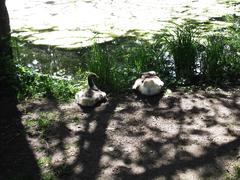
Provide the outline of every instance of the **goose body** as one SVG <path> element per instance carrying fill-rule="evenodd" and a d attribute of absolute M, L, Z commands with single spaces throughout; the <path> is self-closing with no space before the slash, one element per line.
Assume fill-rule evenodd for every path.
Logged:
<path fill-rule="evenodd" d="M 84 90 L 82 90 L 76 93 L 75 96 L 75 100 L 77 104 L 83 107 L 93 107 L 99 103 L 104 102 L 102 101 L 106 100 L 106 93 L 98 89 L 94 83 L 93 79 L 99 77 L 96 74 L 92 73 L 88 76 L 88 82 L 89 88 Z"/>
<path fill-rule="evenodd" d="M 142 74 L 140 78 L 136 80 L 132 88 L 133 90 L 137 90 L 143 95 L 150 96 L 158 94 L 162 91 L 162 87 L 164 86 L 164 82 L 158 77 L 156 72 L 154 71 L 151 71 L 143 73 Z"/>

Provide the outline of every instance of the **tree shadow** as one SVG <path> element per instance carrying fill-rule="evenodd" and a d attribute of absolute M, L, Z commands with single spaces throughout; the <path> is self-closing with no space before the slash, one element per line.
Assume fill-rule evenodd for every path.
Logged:
<path fill-rule="evenodd" d="M 60 112 L 56 123 L 50 128 L 45 140 L 50 146 L 45 148 L 50 157 L 55 157 L 59 152 L 64 157 L 58 161 L 52 161 L 51 168 L 55 173 L 56 177 L 60 179 L 96 179 L 100 178 L 121 179 L 153 179 L 157 178 L 170 179 L 210 178 L 217 179 L 222 178 L 225 171 L 225 162 L 232 160 L 239 155 L 240 137 L 238 129 L 240 125 L 238 122 L 239 108 L 239 94 L 235 94 L 230 97 L 229 96 L 215 95 L 214 96 L 199 94 L 198 92 L 182 94 L 177 92 L 171 96 L 160 100 L 157 106 L 152 106 L 143 101 L 136 99 L 134 95 L 112 98 L 106 103 L 87 112 L 84 111 L 76 105 L 68 109 L 64 109 L 63 105 L 57 103 L 50 103 L 55 105 L 54 109 Z M 67 116 L 70 114 L 79 117 L 78 121 L 72 122 L 73 117 Z M 224 113 L 229 113 L 227 119 Z M 53 141 L 58 142 L 52 146 Z M 71 144 L 71 148 L 65 146 Z M 230 124 L 234 122 L 234 126 Z"/>
<path fill-rule="evenodd" d="M 73 175 L 74 178 L 79 179 L 96 179 L 97 176 L 100 171 L 100 169 L 99 165 L 103 150 L 103 147 L 106 141 L 107 136 L 106 131 L 110 118 L 114 112 L 115 108 L 116 108 L 117 104 L 116 102 L 109 102 L 100 112 L 94 113 L 89 114 L 89 116 L 85 121 L 84 133 L 79 134 L 79 154 L 75 161 L 70 165 L 71 169 L 80 164 L 82 168 L 82 171 Z M 96 122 L 95 129 L 91 132 L 89 132 L 90 125 L 88 124 L 92 121 Z M 85 146 L 83 146 L 87 143 L 89 145 Z"/>
<path fill-rule="evenodd" d="M 19 112 L 16 106 L 17 104 L 15 99 L 11 97 L 0 98 L 0 103 L 1 111 L 0 116 L 1 122 L 0 129 L 1 127 L 0 133 L 1 131 L 0 138 L 1 138 L 0 143 L 0 151 L 1 157 L 0 170 L 1 168 L 0 177 L 2 179 L 41 179 L 40 170 L 38 166 L 37 161 L 33 153 L 33 151 L 28 142 L 26 136 L 25 130 L 21 122 L 21 117 Z"/>
<path fill-rule="evenodd" d="M 212 170 L 221 172 L 216 172 L 222 174 L 221 167 L 216 161 L 216 157 L 226 156 L 235 156 L 237 155 L 240 144 L 240 139 L 239 137 L 235 140 L 220 146 L 217 146 L 213 148 L 212 149 L 210 145 L 208 152 L 203 155 L 199 157 L 194 157 L 190 154 L 186 153 L 188 158 L 184 159 L 183 154 L 178 154 L 178 156 L 181 156 L 182 160 L 178 159 L 174 160 L 168 164 L 160 166 L 161 167 L 156 168 L 152 168 L 141 174 L 135 175 L 137 174 L 132 174 L 128 172 L 121 172 L 118 176 L 123 179 L 152 179 L 161 176 L 165 176 L 167 180 L 168 179 L 174 179 L 173 177 L 177 172 L 178 171 L 185 171 L 188 169 L 194 169 L 208 165 L 213 169 L 208 170 L 206 169 L 202 177 L 207 178 L 208 178 L 213 175 L 213 174 Z M 145 161 L 142 165 L 146 165 Z"/>
<path fill-rule="evenodd" d="M 142 93 L 136 92 L 135 92 L 137 96 L 136 100 L 140 101 L 139 100 L 144 102 L 146 104 L 144 105 L 155 107 L 153 106 L 158 106 L 159 104 L 160 98 L 161 100 L 164 95 L 164 91 L 162 91 L 162 92 L 156 95 L 152 96 L 147 96 L 140 94 Z"/>
<path fill-rule="evenodd" d="M 21 121 L 21 115 L 17 107 L 17 96 L 16 87 L 18 87 L 19 83 L 16 78 L 16 68 L 13 61 L 12 53 L 12 49 L 10 43 L 11 36 L 10 35 L 10 30 L 9 19 L 7 9 L 5 5 L 5 0 L 0 2 L 0 66 L 0 160 L 0 179 L 37 179 L 35 180 L 41 179 L 40 170 L 38 166 L 37 161 L 30 146 L 26 136 L 26 133 Z"/>
<path fill-rule="evenodd" d="M 49 145 L 44 147 L 44 151 L 47 155 L 47 156 L 52 158 L 58 153 L 62 154 L 62 158 L 60 163 L 56 164 L 52 163 L 50 169 L 54 171 L 55 176 L 61 179 L 95 179 L 102 168 L 99 167 L 100 160 L 102 156 L 103 147 L 105 144 L 107 139 L 107 135 L 106 133 L 109 121 L 113 114 L 115 109 L 119 102 L 111 99 L 106 103 L 94 108 L 82 108 L 75 104 L 76 111 L 75 113 L 80 115 L 80 114 L 84 113 L 85 117 L 81 119 L 81 123 L 74 123 L 74 126 L 80 126 L 73 129 L 69 128 L 70 121 L 66 116 L 66 111 L 62 110 L 58 102 L 51 100 L 52 109 L 58 110 L 59 114 L 57 119 L 54 120 L 58 121 L 52 125 L 44 136 L 44 140 Z M 66 144 L 73 139 L 77 140 L 73 143 L 76 145 L 76 153 L 73 159 L 69 162 L 69 157 L 67 153 Z M 37 110 L 41 109 L 41 105 L 39 103 L 39 107 L 35 107 L 34 109 Z M 81 170 L 77 171 L 75 170 L 80 168 Z M 51 144 L 55 141 L 54 145 Z"/>
<path fill-rule="evenodd" d="M 138 150 L 139 156 L 135 163 L 144 170 L 139 173 L 134 173 L 134 170 L 130 168 L 120 170 L 116 177 L 123 179 L 153 179 L 158 178 L 169 179 L 173 179 L 210 178 L 217 179 L 223 176 L 225 169 L 223 162 L 228 159 L 233 159 L 238 155 L 240 148 L 240 137 L 238 133 L 232 129 L 227 120 L 223 120 L 221 109 L 228 108 L 232 111 L 233 117 L 231 117 L 234 122 L 238 121 L 240 109 L 239 106 L 239 95 L 235 94 L 233 96 L 227 97 L 223 100 L 223 95 L 215 95 L 213 103 L 209 103 L 210 107 L 206 106 L 199 107 L 200 103 L 196 104 L 197 99 L 191 102 L 190 100 L 194 97 L 187 97 L 181 96 L 178 98 L 171 98 L 167 100 L 162 99 L 165 103 L 164 107 L 158 107 L 150 110 L 147 108 L 144 115 L 144 119 L 153 119 L 145 124 L 152 134 L 153 132 L 157 136 L 153 136 L 143 141 L 145 147 Z M 212 102 L 208 98 L 199 97 L 199 101 L 207 101 Z M 212 113 L 216 114 L 211 116 L 211 126 L 209 126 L 209 115 L 207 115 Z M 234 140 L 223 141 L 228 137 Z M 189 109 L 189 102 L 193 103 Z M 194 127 L 194 123 L 201 125 Z M 201 140 L 207 138 L 203 144 Z M 220 138 L 215 135 L 215 133 L 220 135 Z M 188 102 L 183 99 L 189 99 Z M 210 137 L 210 141 L 206 140 Z M 226 131 L 226 133 L 222 132 L 219 131 Z M 198 174 L 198 177 L 193 175 Z M 217 100 L 217 106 L 215 104 Z"/>

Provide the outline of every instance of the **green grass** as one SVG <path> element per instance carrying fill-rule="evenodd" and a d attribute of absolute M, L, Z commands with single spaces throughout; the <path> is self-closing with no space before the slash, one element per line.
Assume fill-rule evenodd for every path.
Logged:
<path fill-rule="evenodd" d="M 182 80 L 185 82 L 189 83 L 193 83 L 194 77 L 196 73 L 198 51 L 197 49 L 199 45 L 197 38 L 198 33 L 194 24 L 185 24 L 181 25 L 177 25 L 175 29 L 166 40 L 169 50 L 170 51 L 172 55 L 174 60 L 175 70 L 177 80 Z"/>
<path fill-rule="evenodd" d="M 240 179 L 240 165 L 234 165 L 233 170 L 234 171 L 225 173 L 225 179 L 228 180 L 236 180 Z"/>
<path fill-rule="evenodd" d="M 68 165 L 63 165 L 65 164 L 61 165 L 55 168 L 49 168 L 49 169 L 44 171 L 42 174 L 42 180 L 54 180 L 59 178 L 57 177 L 60 177 L 64 175 L 70 175 L 72 173 L 70 169 L 66 166 Z M 45 167 L 43 167 L 44 165 L 47 166 L 45 165 L 49 163 L 47 162 L 43 162 L 46 163 L 39 166 L 43 169 Z"/>
<path fill-rule="evenodd" d="M 224 39 L 223 37 L 219 36 L 211 36 L 207 38 L 207 43 L 205 47 L 206 56 L 204 60 L 203 61 L 203 70 L 205 77 L 209 80 L 216 80 L 221 79 L 223 75 L 226 72 L 223 72 L 224 68 L 225 63 L 226 65 L 226 59 L 224 49 L 225 44 Z"/>
<path fill-rule="evenodd" d="M 49 130 L 53 124 L 57 119 L 57 115 L 53 113 L 49 112 L 41 112 L 43 113 L 39 113 L 39 117 L 38 117 L 35 119 L 30 119 L 25 121 L 24 123 L 25 127 L 29 129 L 33 127 L 36 127 L 37 130 L 40 134 L 40 136 L 44 137 Z"/>
<path fill-rule="evenodd" d="M 105 45 L 99 45 L 95 44 L 92 48 L 90 55 L 90 59 L 88 63 L 88 70 L 95 73 L 100 77 L 98 85 L 103 89 L 107 91 L 117 93 L 126 91 L 130 89 L 135 79 L 138 78 L 141 73 L 150 70 L 154 70 L 163 74 L 167 72 L 166 68 L 166 64 L 164 61 L 164 48 L 162 44 L 156 39 L 154 45 L 145 40 L 137 38 L 131 37 L 126 37 L 120 40 L 118 39 L 109 44 Z M 157 37 L 160 39 L 160 36 Z"/>
<path fill-rule="evenodd" d="M 77 50 L 77 53 L 81 52 L 78 59 L 69 60 L 63 55 L 64 53 L 53 49 L 46 52 L 41 49 L 40 55 L 29 52 L 25 47 L 23 55 L 21 55 L 22 48 L 14 44 L 17 67 L 17 76 L 19 80 L 18 88 L 18 99 L 23 100 L 27 98 L 38 97 L 44 97 L 53 98 L 59 101 L 67 101 L 73 98 L 75 93 L 86 86 L 86 77 L 89 71 L 97 74 L 100 78 L 96 83 L 100 88 L 108 93 L 117 93 L 128 92 L 135 80 L 139 77 L 142 72 L 153 70 L 159 73 L 160 78 L 164 81 L 167 88 L 173 86 L 186 86 L 206 84 L 211 85 L 224 84 L 227 82 L 236 82 L 240 76 L 240 41 L 239 18 L 234 16 L 234 18 L 227 17 L 233 24 L 225 32 L 220 31 L 211 36 L 209 33 L 204 33 L 204 29 L 198 23 L 188 21 L 181 25 L 177 25 L 172 29 L 163 31 L 156 35 L 150 40 L 143 39 L 142 36 L 130 36 L 116 37 L 113 41 L 100 44 L 95 43 L 92 47 L 81 50 Z M 49 65 L 50 71 L 44 71 L 45 65 L 37 69 L 35 67 L 27 68 L 20 63 L 22 59 L 27 59 L 31 59 L 26 62 L 31 63 L 34 57 L 40 61 L 53 62 L 53 65 Z M 48 60 L 46 56 L 47 53 L 53 54 Z M 64 67 L 61 62 L 58 58 L 63 57 Z M 66 75 L 71 75 L 71 78 L 66 79 Z M 65 65 L 67 61 L 69 65 Z"/>
<path fill-rule="evenodd" d="M 40 168 L 41 167 L 46 167 L 50 166 L 51 162 L 51 158 L 44 156 L 40 158 L 37 160 L 37 163 Z"/>
<path fill-rule="evenodd" d="M 46 97 L 55 99 L 61 101 L 66 101 L 72 98 L 77 91 L 85 84 L 85 81 L 75 82 L 77 81 L 68 80 L 61 78 L 57 78 L 46 74 L 42 74 L 35 71 L 29 68 L 21 66 L 19 66 L 17 71 L 17 75 L 20 83 L 19 83 L 17 88 L 18 90 L 18 98 L 19 100 L 23 100 L 30 97 Z"/>
<path fill-rule="evenodd" d="M 48 171 L 43 173 L 42 174 L 42 178 L 41 176 L 42 180 L 56 180 L 57 179 L 53 171 Z"/>
<path fill-rule="evenodd" d="M 235 44 L 237 39 L 235 40 L 222 36 L 211 36 L 207 37 L 207 42 L 205 46 L 205 56 L 203 59 L 203 69 L 202 69 L 204 76 L 208 81 L 213 82 L 217 82 L 231 80 L 232 81 L 236 80 L 237 77 L 240 77 L 240 53 L 239 55 L 240 49 Z M 239 41 L 240 43 L 240 38 Z"/>
<path fill-rule="evenodd" d="M 121 41 L 117 40 L 110 44 L 95 44 L 92 49 L 89 63 L 88 64 L 89 70 L 94 72 L 100 76 L 100 86 L 101 88 L 110 92 L 123 92 L 129 89 L 132 85 L 135 79 L 143 72 L 151 70 L 156 70 L 167 86 L 189 85 L 214 84 L 223 84 L 226 82 L 235 82 L 239 76 L 240 68 L 240 56 L 239 43 L 240 41 L 238 29 L 229 31 L 234 34 L 222 34 L 206 36 L 196 29 L 202 29 L 199 24 L 188 22 L 182 25 L 176 25 L 173 31 L 164 32 L 154 36 L 151 42 L 140 38 L 126 37 Z"/>
<path fill-rule="evenodd" d="M 76 122 L 77 123 L 81 121 L 81 119 L 79 117 L 75 116 L 74 118 L 73 116 L 72 122 Z"/>
<path fill-rule="evenodd" d="M 89 62 L 88 63 L 88 67 L 89 71 L 96 73 L 99 77 L 101 77 L 99 82 L 101 83 L 99 85 L 102 87 L 112 86 L 112 84 L 111 84 L 113 80 L 112 76 L 110 76 L 111 72 L 113 71 L 115 62 L 108 56 L 108 52 L 102 49 L 95 43 L 92 48 Z"/>

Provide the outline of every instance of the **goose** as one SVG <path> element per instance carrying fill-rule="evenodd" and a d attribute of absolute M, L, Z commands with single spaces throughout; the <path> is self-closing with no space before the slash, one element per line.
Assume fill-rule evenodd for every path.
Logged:
<path fill-rule="evenodd" d="M 163 85 L 164 87 L 164 82 L 158 77 L 156 72 L 154 71 L 149 71 L 141 74 L 141 77 L 137 79 L 132 87 L 133 90 L 135 90 L 139 91 L 142 95 L 151 96 L 159 94 L 161 92 Z"/>
<path fill-rule="evenodd" d="M 99 103 L 100 103 L 106 100 L 106 93 L 98 89 L 94 82 L 95 79 L 100 78 L 94 73 L 90 73 L 87 78 L 88 82 L 89 89 L 82 90 L 76 93 L 75 95 L 75 99 L 76 103 L 82 107 L 93 107 Z"/>

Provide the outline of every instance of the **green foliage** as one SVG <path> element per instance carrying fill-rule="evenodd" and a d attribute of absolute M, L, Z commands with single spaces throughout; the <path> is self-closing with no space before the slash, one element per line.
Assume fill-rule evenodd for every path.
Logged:
<path fill-rule="evenodd" d="M 91 51 L 90 60 L 88 63 L 88 70 L 94 72 L 100 76 L 100 82 L 99 84 L 102 89 L 114 92 L 126 91 L 133 83 L 140 73 L 151 70 L 156 70 L 167 85 L 180 84 L 189 85 L 203 82 L 220 83 L 220 81 L 216 81 L 223 78 L 227 81 L 234 81 L 239 75 L 240 70 L 239 55 L 239 34 L 235 27 L 234 36 L 209 36 L 205 37 L 200 35 L 200 32 L 196 30 L 198 23 L 190 21 L 182 25 L 176 25 L 174 30 L 170 33 L 162 33 L 154 36 L 152 42 L 139 38 L 127 37 L 123 38 L 119 38 L 111 43 L 105 44 L 94 44 Z"/>
<path fill-rule="evenodd" d="M 49 166 L 51 162 L 51 158 L 47 157 L 48 156 L 44 156 L 42 157 L 37 160 L 37 164 L 41 167 Z"/>
<path fill-rule="evenodd" d="M 130 38 L 125 41 L 121 41 L 120 43 L 116 41 L 109 45 L 103 46 L 95 44 L 92 49 L 90 56 L 90 60 L 88 63 L 88 70 L 94 72 L 100 76 L 99 83 L 100 87 L 106 90 L 113 92 L 121 92 L 125 91 L 130 88 L 135 79 L 143 72 L 151 70 L 154 70 L 161 73 L 166 72 L 166 63 L 164 63 L 164 50 L 163 45 L 156 40 L 156 43 L 152 44 L 147 41 L 142 39 L 128 37 Z"/>
<path fill-rule="evenodd" d="M 23 55 L 20 54 L 21 48 L 17 44 L 13 44 L 17 67 L 17 75 L 20 82 L 18 89 L 18 98 L 21 100 L 32 97 L 40 96 L 54 98 L 58 100 L 65 101 L 73 98 L 74 94 L 81 88 L 86 86 L 86 78 L 87 72 L 94 72 L 101 78 L 95 83 L 103 90 L 107 92 L 116 93 L 125 92 L 130 89 L 132 85 L 142 72 L 153 70 L 159 73 L 160 78 L 163 80 L 166 86 L 191 85 L 195 85 L 205 83 L 215 84 L 229 82 L 236 82 L 240 76 L 240 20 L 236 17 L 232 18 L 228 17 L 234 23 L 225 33 L 219 32 L 214 35 L 206 35 L 199 33 L 204 31 L 197 22 L 189 21 L 181 25 L 176 25 L 172 31 L 163 31 L 156 35 L 151 40 L 147 40 L 140 37 L 126 36 L 118 37 L 112 41 L 99 44 L 95 44 L 90 48 L 86 48 L 81 50 L 77 50 L 77 54 L 81 52 L 79 57 L 70 61 L 64 56 L 63 61 L 72 64 L 73 60 L 74 68 L 67 66 L 57 66 L 60 61 L 59 59 L 64 53 L 58 50 L 54 49 L 49 50 L 51 57 L 47 59 L 45 50 L 39 54 L 29 52 L 28 48 L 24 48 Z M 40 61 L 51 62 L 50 71 L 44 71 L 45 65 L 40 64 Z M 27 65 L 33 65 L 29 69 L 20 63 L 23 58 L 27 59 Z M 34 66 L 33 59 L 39 63 Z M 65 75 L 73 75 L 68 79 Z M 53 54 L 59 51 L 61 54 Z"/>
<path fill-rule="evenodd" d="M 55 172 L 49 171 L 42 173 L 42 180 L 56 180 L 57 179 L 54 173 Z"/>
<path fill-rule="evenodd" d="M 176 76 L 178 80 L 182 79 L 187 81 L 188 82 L 193 82 L 194 77 L 195 75 L 197 60 L 198 53 L 197 48 L 199 44 L 198 43 L 196 39 L 197 33 L 196 28 L 193 23 L 192 25 L 191 23 L 189 24 L 177 25 L 175 30 L 171 33 L 169 38 L 167 38 L 167 44 L 169 48 L 169 50 L 173 56 L 174 59 L 175 69 Z"/>
<path fill-rule="evenodd" d="M 49 75 L 45 75 L 34 71 L 32 69 L 21 66 L 19 66 L 17 71 L 17 75 L 20 83 L 18 89 L 18 99 L 21 100 L 25 99 L 29 97 L 40 96 L 51 98 L 54 98 L 61 101 L 65 101 L 72 98 L 79 88 L 79 85 L 77 88 L 76 85 L 72 81 L 64 79 L 53 77 Z"/>
<path fill-rule="evenodd" d="M 228 15 L 222 17 L 224 21 L 232 22 L 232 24 L 224 33 L 223 31 L 219 32 L 214 35 L 208 36 L 206 38 L 206 43 L 203 45 L 205 46 L 204 53 L 205 53 L 201 60 L 203 65 L 201 70 L 204 75 L 205 80 L 211 83 L 214 82 L 218 84 L 228 82 L 235 82 L 240 76 L 240 22 L 240 18 L 234 15 L 232 16 Z"/>
<path fill-rule="evenodd" d="M 208 79 L 212 79 L 214 80 L 217 78 L 222 78 L 222 70 L 224 69 L 223 66 L 224 66 L 226 62 L 224 49 L 224 45 L 225 43 L 223 38 L 222 37 L 212 36 L 207 38 L 207 43 L 205 47 L 205 51 L 206 55 L 205 59 L 203 61 L 203 71 L 205 75 Z"/>
<path fill-rule="evenodd" d="M 123 58 L 120 62 L 115 58 L 121 58 L 122 54 L 121 50 L 117 49 L 116 48 L 116 52 L 114 49 L 109 50 L 109 47 L 100 47 L 99 45 L 95 44 L 92 49 L 91 52 L 90 56 L 90 60 L 88 63 L 88 70 L 95 73 L 100 77 L 98 85 L 105 90 L 114 92 L 114 91 L 118 92 L 122 90 L 123 87 L 125 89 L 126 85 L 127 84 L 123 82 L 124 78 L 126 80 L 128 70 L 129 70 L 124 62 L 126 61 Z"/>
<path fill-rule="evenodd" d="M 237 165 L 234 165 L 232 172 L 230 172 L 228 171 L 225 175 L 225 179 L 228 180 L 236 180 L 240 179 L 240 165 L 239 164 L 235 164 Z"/>
<path fill-rule="evenodd" d="M 54 120 L 53 117 L 52 117 L 48 114 L 41 114 L 41 115 L 36 121 L 38 127 L 41 131 L 45 131 L 50 128 L 50 127 L 52 124 Z"/>
<path fill-rule="evenodd" d="M 96 73 L 100 78 L 100 86 L 105 87 L 108 85 L 111 86 L 113 79 L 111 75 L 110 77 L 110 74 L 113 68 L 114 62 L 108 55 L 108 52 L 103 50 L 104 49 L 99 48 L 99 46 L 95 43 L 91 51 L 91 55 L 90 59 L 88 63 L 88 67 L 89 71 Z"/>
<path fill-rule="evenodd" d="M 239 43 L 236 43 L 238 39 L 229 38 L 222 36 L 211 36 L 207 37 L 207 42 L 205 46 L 205 58 L 204 56 L 202 60 L 203 62 L 203 70 L 202 68 L 203 73 L 208 81 L 214 81 L 216 82 L 225 80 L 230 80 L 230 79 L 234 82 L 235 78 L 240 77 L 240 54 Z M 239 41 L 237 42 L 240 42 L 240 38 Z"/>
<path fill-rule="evenodd" d="M 41 133 L 44 135 L 46 131 L 50 128 L 56 119 L 56 115 L 52 113 L 40 113 L 39 117 L 35 119 L 31 119 L 26 121 L 24 124 L 25 124 L 27 128 L 36 127 L 39 131 Z"/>

